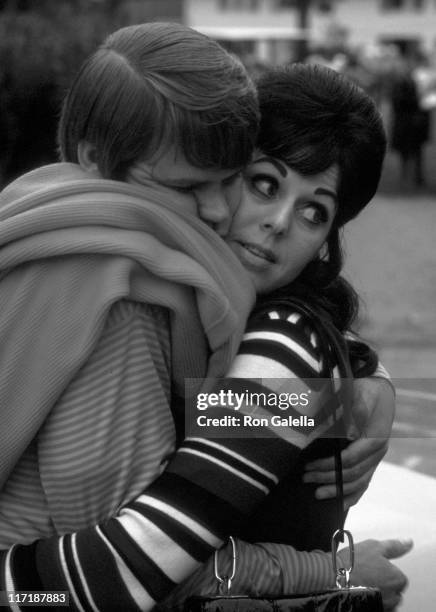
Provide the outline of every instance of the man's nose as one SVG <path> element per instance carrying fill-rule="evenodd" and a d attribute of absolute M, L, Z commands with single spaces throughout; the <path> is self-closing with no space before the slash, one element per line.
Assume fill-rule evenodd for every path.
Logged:
<path fill-rule="evenodd" d="M 195 193 L 198 206 L 199 217 L 206 223 L 212 227 L 221 235 L 227 232 L 231 216 L 227 200 L 223 189 L 217 187 L 199 191 Z"/>

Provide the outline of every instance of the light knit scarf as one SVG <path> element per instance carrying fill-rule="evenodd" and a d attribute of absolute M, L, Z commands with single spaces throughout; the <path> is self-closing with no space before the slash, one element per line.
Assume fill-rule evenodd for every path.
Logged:
<path fill-rule="evenodd" d="M 75 164 L 53 164 L 29 173 L 8 186 L 0 196 L 0 485 L 1 488 L 22 453 L 39 429 L 63 391 L 95 348 L 110 308 L 117 300 L 125 299 L 167 307 L 171 314 L 172 370 L 175 390 L 183 395 L 184 378 L 214 377 L 224 375 L 239 345 L 247 316 L 254 300 L 254 289 L 238 260 L 219 237 L 201 221 L 186 212 L 171 192 L 138 187 L 115 181 L 91 178 Z"/>

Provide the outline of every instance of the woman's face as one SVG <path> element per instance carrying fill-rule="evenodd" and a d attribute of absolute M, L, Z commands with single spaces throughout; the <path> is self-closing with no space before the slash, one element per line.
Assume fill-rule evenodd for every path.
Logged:
<path fill-rule="evenodd" d="M 294 280 L 311 260 L 315 258 L 326 240 L 336 214 L 337 198 L 338 168 L 334 166 L 319 174 L 310 176 L 304 176 L 293 170 L 281 160 L 269 157 L 258 151 L 253 156 L 253 161 L 245 170 L 240 204 L 234 217 L 226 240 L 250 275 L 259 294 L 269 292 Z"/>

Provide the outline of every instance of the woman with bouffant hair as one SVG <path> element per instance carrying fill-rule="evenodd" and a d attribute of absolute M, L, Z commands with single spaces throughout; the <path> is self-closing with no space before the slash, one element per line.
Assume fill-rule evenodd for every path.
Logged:
<path fill-rule="evenodd" d="M 243 172 L 243 193 L 225 240 L 247 270 L 259 296 L 240 347 L 228 375 L 235 378 L 234 388 L 268 392 L 278 388 L 284 395 L 297 391 L 299 379 L 318 394 L 329 375 L 328 362 L 337 359 L 334 369 L 337 387 L 347 384 L 342 369 L 347 361 L 354 378 L 383 375 L 374 353 L 352 335 L 339 361 L 337 351 L 321 342 L 320 327 L 348 333 L 358 313 L 358 296 L 341 274 L 343 265 L 340 230 L 369 204 L 377 190 L 386 148 L 386 139 L 382 118 L 373 100 L 352 82 L 330 69 L 317 65 L 293 64 L 265 72 L 257 81 L 261 123 L 253 159 Z M 334 586 L 331 558 L 332 535 L 345 519 L 336 499 L 316 499 L 317 478 L 303 482 L 307 462 L 327 471 L 336 443 L 342 447 L 348 444 L 341 404 L 327 401 L 318 412 L 312 405 L 313 428 L 296 427 L 291 445 L 299 451 L 284 477 L 248 519 L 236 528 L 237 567 L 231 592 L 236 594 L 281 596 L 322 590 Z M 380 587 L 386 611 L 396 608 L 407 583 L 404 573 L 388 560 L 409 552 L 412 541 L 387 540 L 378 542 L 374 540 L 356 543 L 352 584 Z M 177 588 L 159 609 L 183 611 L 183 600 L 192 594 L 213 595 L 215 591 L 214 558 Z M 381 436 L 380 459 L 384 453 L 383 438 L 393 416 L 392 392 L 387 381 L 380 395 L 380 420 L 363 424 L 369 438 Z M 221 576 L 232 575 L 232 550 L 228 544 L 219 553 L 219 569 Z M 346 508 L 358 501 L 361 493 L 344 498 Z M 301 407 L 291 410 L 296 417 L 305 411 Z M 347 549 L 339 554 L 348 560 Z M 264 437 L 258 445 L 268 447 Z M 264 405 L 255 416 L 263 416 Z M 345 419 L 350 418 L 344 403 Z M 345 459 L 351 446 L 342 453 Z"/>
<path fill-rule="evenodd" d="M 312 260 L 288 286 L 280 288 L 279 295 L 302 293 L 309 300 L 320 300 L 328 309 L 331 296 L 331 314 L 337 327 L 342 331 L 349 329 L 357 315 L 358 299 L 351 286 L 340 276 L 343 266 L 343 257 L 341 245 L 341 228 L 359 214 L 375 195 L 379 182 L 386 149 L 386 136 L 381 116 L 373 100 L 351 81 L 335 71 L 316 64 L 293 64 L 289 67 L 272 70 L 262 75 L 257 84 L 261 116 L 261 125 L 256 147 L 269 156 L 281 159 L 296 172 L 305 177 L 313 176 L 334 167 L 338 168 L 337 209 L 333 223 L 322 251 Z"/>

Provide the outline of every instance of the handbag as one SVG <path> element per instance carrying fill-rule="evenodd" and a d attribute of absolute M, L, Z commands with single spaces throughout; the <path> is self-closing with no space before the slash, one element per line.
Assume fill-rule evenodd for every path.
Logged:
<path fill-rule="evenodd" d="M 276 597 L 265 595 L 253 597 L 245 595 L 232 594 L 231 590 L 233 581 L 236 574 L 237 554 L 236 543 L 231 536 L 233 564 L 231 576 L 220 576 L 218 569 L 218 551 L 215 552 L 214 566 L 217 583 L 217 594 L 213 596 L 195 596 L 188 599 L 185 604 L 184 612 L 383 612 L 382 597 L 379 589 L 360 586 L 350 586 L 349 582 L 354 563 L 354 546 L 351 533 L 347 530 L 339 529 L 332 535 L 332 551 L 333 569 L 336 579 L 336 588 L 305 594 L 294 594 L 286 596 Z M 350 549 L 350 564 L 348 568 L 337 565 L 337 543 L 343 536 L 347 536 Z"/>
<path fill-rule="evenodd" d="M 276 597 L 267 594 L 254 597 L 232 592 L 232 582 L 235 578 L 237 566 L 237 550 L 234 538 L 230 537 L 232 548 L 232 570 L 230 576 L 221 576 L 219 572 L 219 552 L 215 550 L 214 571 L 217 582 L 217 591 L 215 595 L 190 597 L 185 603 L 184 612 L 352 612 L 384 612 L 380 589 L 350 585 L 350 578 L 354 565 L 354 545 L 351 533 L 341 527 L 333 533 L 331 544 L 333 569 L 336 587 L 319 592 L 287 595 Z M 292 305 L 299 313 L 309 318 L 319 339 L 319 345 L 326 360 L 332 385 L 333 385 L 333 367 L 338 364 L 340 374 L 344 382 L 341 399 L 345 408 L 351 401 L 351 390 L 347 383 L 352 377 L 346 346 L 342 337 L 330 321 L 328 317 L 310 307 L 299 299 L 291 299 L 273 301 L 275 307 Z M 337 496 L 337 505 L 338 525 L 344 525 L 343 489 L 341 453 L 341 442 L 338 438 L 334 449 Z M 339 543 L 347 537 L 350 553 L 349 567 L 345 568 L 338 564 L 337 550 Z M 333 409 L 333 420 L 337 418 Z"/>

